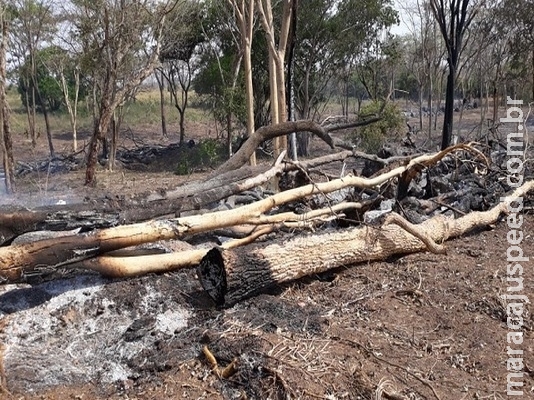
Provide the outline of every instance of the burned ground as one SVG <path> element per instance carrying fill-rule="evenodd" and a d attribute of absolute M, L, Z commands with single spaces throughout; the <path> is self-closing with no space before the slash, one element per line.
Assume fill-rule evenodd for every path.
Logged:
<path fill-rule="evenodd" d="M 348 266 L 278 287 L 225 309 L 217 308 L 201 289 L 193 269 L 129 279 L 112 280 L 76 270 L 56 279 L 0 287 L 0 336 L 2 343 L 1 398 L 33 400 L 42 399 L 322 399 L 502 399 L 506 398 L 506 333 L 506 304 L 501 296 L 507 292 L 506 257 L 508 227 L 503 220 L 494 226 L 445 243 L 447 255 L 417 253 L 383 261 Z M 195 176 L 177 176 L 170 172 L 131 171 L 101 172 L 97 190 L 81 188 L 83 170 L 45 177 L 36 175 L 27 177 L 22 188 L 44 190 L 18 202 L 56 201 L 70 194 L 77 198 L 106 195 L 132 195 L 142 188 L 170 188 Z M 524 314 L 524 392 L 527 397 L 534 392 L 533 327 L 532 305 L 527 305 Z M 202 351 L 206 345 L 222 367 L 234 361 L 237 372 L 227 379 L 217 377 Z M 526 208 L 523 247 L 526 255 L 533 257 L 534 249 L 532 208 Z M 524 293 L 533 298 L 534 277 L 529 262 L 524 270 Z"/>
<path fill-rule="evenodd" d="M 506 224 L 500 223 L 494 228 L 447 242 L 448 255 L 444 256 L 424 253 L 409 255 L 386 261 L 352 266 L 299 281 L 246 300 L 228 309 L 217 309 L 202 292 L 191 270 L 124 280 L 107 280 L 98 276 L 83 274 L 4 292 L 0 297 L 0 308 L 4 314 L 2 336 L 5 349 L 26 353 L 26 357 L 4 353 L 3 375 L 6 388 L 18 399 L 77 399 L 135 398 L 142 399 L 205 398 L 372 398 L 381 387 L 410 399 L 506 398 L 506 304 L 500 296 L 506 292 Z M 534 388 L 533 364 L 532 313 L 527 305 L 524 329 L 525 393 Z M 212 373 L 202 351 L 206 345 L 223 367 L 237 358 L 237 373 L 228 379 L 220 379 Z M 528 215 L 524 228 L 527 235 L 525 251 L 532 250 L 533 219 Z M 532 274 L 525 273 L 525 291 L 532 289 L 534 281 Z M 13 303 L 13 291 L 18 292 L 18 303 Z"/>

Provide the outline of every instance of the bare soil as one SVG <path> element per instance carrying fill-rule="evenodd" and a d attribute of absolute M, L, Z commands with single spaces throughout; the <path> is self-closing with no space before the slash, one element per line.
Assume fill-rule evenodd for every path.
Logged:
<path fill-rule="evenodd" d="M 140 295 L 148 287 L 157 287 L 169 310 L 173 307 L 186 308 L 191 314 L 187 327 L 149 341 L 145 337 L 154 334 L 154 321 L 143 317 L 118 340 L 149 342 L 129 363 L 132 375 L 108 384 L 94 377 L 79 383 L 66 382 L 30 393 L 10 386 L 9 379 L 1 381 L 0 398 L 25 400 L 96 399 L 445 399 L 505 399 L 507 371 L 506 336 L 508 332 L 506 303 L 501 296 L 508 290 L 506 252 L 508 247 L 506 222 L 446 243 L 447 255 L 420 253 L 383 261 L 351 266 L 297 281 L 244 301 L 229 309 L 216 309 L 202 292 L 192 270 L 108 282 L 108 295 L 119 301 L 125 312 L 135 312 Z M 191 177 L 181 177 L 169 172 L 129 171 L 108 172 L 101 170 L 97 189 L 83 188 L 83 170 L 63 175 L 29 177 L 19 185 L 23 194 L 9 202 L 26 202 L 46 197 L 52 201 L 68 194 L 77 197 L 108 195 L 131 195 L 142 190 L 173 187 Z M 523 313 L 524 398 L 534 398 L 534 316 L 530 303 Z M 534 301 L 532 262 L 534 255 L 534 217 L 530 208 L 525 216 L 522 247 L 531 260 L 524 264 L 524 292 Z M 206 345 L 223 367 L 236 359 L 236 373 L 226 380 L 213 372 L 202 350 Z M 23 142 L 18 142 L 18 158 L 31 158 Z M 146 143 L 160 140 L 140 130 L 136 135 Z M 35 154 L 47 154 L 42 137 L 39 147 Z M 8 316 L 0 317 L 1 332 Z M 0 369 L 0 376 L 9 377 L 9 371 Z M 37 300 L 37 306 L 51 299 Z M 125 140 L 121 145 L 132 146 Z"/>

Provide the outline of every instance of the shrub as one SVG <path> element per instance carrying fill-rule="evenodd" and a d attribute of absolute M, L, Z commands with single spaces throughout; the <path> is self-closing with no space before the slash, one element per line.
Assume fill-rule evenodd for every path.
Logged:
<path fill-rule="evenodd" d="M 209 139 L 209 138 L 201 141 L 198 146 L 198 153 L 200 160 L 201 164 L 205 166 L 212 167 L 218 162 L 224 152 L 224 146 L 222 146 L 220 142 L 214 139 Z"/>
<path fill-rule="evenodd" d="M 226 153 L 225 145 L 220 141 L 209 138 L 201 141 L 193 147 L 180 149 L 180 162 L 176 165 L 175 174 L 180 175 L 187 175 L 197 170 L 211 168 L 215 168 L 217 164 L 221 161 Z"/>
<path fill-rule="evenodd" d="M 404 123 L 404 117 L 394 103 L 387 103 L 382 113 L 382 118 L 380 121 L 358 128 L 351 136 L 361 137 L 361 146 L 363 150 L 369 153 L 375 153 L 381 148 L 385 141 L 386 137 L 392 133 L 396 133 L 400 130 Z M 364 117 L 366 116 L 378 114 L 383 104 L 376 101 L 374 101 L 363 106 L 360 111 L 360 116 Z"/>

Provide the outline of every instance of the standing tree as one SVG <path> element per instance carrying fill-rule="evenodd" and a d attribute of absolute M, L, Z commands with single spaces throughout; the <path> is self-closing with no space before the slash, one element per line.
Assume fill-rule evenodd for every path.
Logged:
<path fill-rule="evenodd" d="M 63 102 L 69 114 L 71 128 L 73 137 L 72 146 L 74 152 L 78 152 L 77 131 L 77 125 L 78 107 L 81 85 L 81 71 L 78 59 L 67 51 L 59 47 L 54 46 L 49 49 L 49 56 L 43 62 L 47 68 L 51 77 L 53 77 L 61 91 L 63 98 Z"/>
<path fill-rule="evenodd" d="M 289 113 L 289 121 L 296 121 L 295 95 L 295 75 L 294 71 L 295 67 L 295 53 L 298 13 L 298 0 L 293 0 L 289 35 L 288 66 L 287 71 L 288 78 L 286 91 L 287 109 Z M 293 161 L 297 161 L 298 157 L 298 152 L 297 133 L 293 131 L 290 135 L 290 156 Z"/>
<path fill-rule="evenodd" d="M 161 68 L 161 71 L 168 83 L 168 88 L 171 95 L 172 101 L 179 114 L 179 141 L 180 145 L 183 145 L 185 138 L 185 113 L 189 100 L 189 90 L 191 86 L 192 75 L 191 58 L 187 60 L 173 59 L 165 61 L 165 66 Z"/>
<path fill-rule="evenodd" d="M 443 127 L 441 148 L 445 150 L 451 143 L 453 127 L 454 95 L 456 80 L 461 53 L 465 45 L 464 41 L 465 35 L 477 13 L 480 5 L 477 0 L 430 0 L 431 9 L 440 29 L 441 34 L 443 38 L 447 52 L 448 77 L 447 77 L 445 110 Z"/>
<path fill-rule="evenodd" d="M 233 5 L 228 1 L 221 1 L 214 0 L 207 2 L 206 15 L 202 22 L 203 32 L 206 39 L 201 53 L 199 69 L 194 82 L 196 93 L 201 95 L 204 100 L 209 102 L 215 118 L 227 133 L 227 141 L 228 155 L 233 156 L 234 127 L 247 127 L 247 114 L 244 71 L 241 67 L 243 62 L 242 37 Z M 254 76 L 252 93 L 254 93 L 252 110 L 254 114 L 254 127 L 262 125 L 263 119 L 257 117 L 264 111 L 265 96 L 262 90 L 258 90 L 258 85 L 262 85 L 264 80 L 263 66 L 264 38 L 259 36 L 257 30 L 253 30 L 254 38 L 249 42 L 254 48 L 251 52 L 251 62 L 252 72 Z"/>
<path fill-rule="evenodd" d="M 427 94 L 428 134 L 429 140 L 432 135 L 433 118 L 437 108 L 433 106 L 434 85 L 437 80 L 444 53 L 442 42 L 438 36 L 436 22 L 433 16 L 430 4 L 427 0 L 417 0 L 415 4 L 407 1 L 403 8 L 405 12 L 403 18 L 410 32 L 407 38 L 408 43 L 406 43 L 407 49 L 404 53 L 407 69 L 413 76 L 416 81 L 418 88 L 419 114 L 419 129 L 423 130 L 423 102 L 425 89 Z"/>
<path fill-rule="evenodd" d="M 136 88 L 151 74 L 159 62 L 160 44 L 165 16 L 173 6 L 177 6 L 175 1 L 160 2 L 149 0 L 136 1 L 132 0 L 77 0 L 73 2 L 75 18 L 75 32 L 84 48 L 84 65 L 89 69 L 88 74 L 92 74 L 93 91 L 96 102 L 96 112 L 93 132 L 89 146 L 85 184 L 93 187 L 96 183 L 96 174 L 97 156 L 100 142 L 104 140 L 110 126 L 115 110 L 126 98 Z"/>
<path fill-rule="evenodd" d="M 232 5 L 239 30 L 240 36 L 240 44 L 243 55 L 244 63 L 245 86 L 247 121 L 246 125 L 247 131 L 247 135 L 250 136 L 255 132 L 254 113 L 254 96 L 252 74 L 252 63 L 251 59 L 252 43 L 254 27 L 254 11 L 255 0 L 227 0 Z M 254 152 L 250 159 L 250 165 L 256 165 L 256 156 Z"/>
<path fill-rule="evenodd" d="M 273 14 L 273 8 L 271 0 L 257 0 L 257 6 L 261 21 L 269 48 L 269 70 L 270 92 L 270 100 L 272 123 L 275 124 L 287 121 L 287 117 L 285 85 L 285 58 L 289 35 L 289 31 L 294 0 L 284 0 L 282 5 L 281 24 L 278 30 L 275 29 Z M 278 137 L 274 139 L 274 153 L 275 159 L 284 150 L 287 148 L 287 141 L 286 137 Z M 278 36 L 278 42 L 275 40 Z"/>
<path fill-rule="evenodd" d="M 14 178 L 14 161 L 9 119 L 9 109 L 6 98 L 6 83 L 7 79 L 6 64 L 6 60 L 8 37 L 8 23 L 9 25 L 8 11 L 3 2 L 0 2 L 0 31 L 1 35 L 0 42 L 0 143 L 3 154 L 3 164 L 5 176 L 5 187 L 7 193 L 13 193 L 15 189 Z"/>
<path fill-rule="evenodd" d="M 15 0 L 12 5 L 15 13 L 11 33 L 14 45 L 14 52 L 19 61 L 21 69 L 21 82 L 25 87 L 25 103 L 28 117 L 29 129 L 32 140 L 32 145 L 35 146 L 37 134 L 35 127 L 35 120 L 36 104 L 40 106 L 44 116 L 49 149 L 51 158 L 55 156 L 48 113 L 48 107 L 39 80 L 39 70 L 43 69 L 39 57 L 41 44 L 50 42 L 55 31 L 55 18 L 51 1 L 47 0 Z"/>
<path fill-rule="evenodd" d="M 159 68 L 154 71 L 155 76 L 158 86 L 160 97 L 160 113 L 162 133 L 162 138 L 168 138 L 167 129 L 166 117 L 165 100 L 165 79 L 164 72 Z"/>

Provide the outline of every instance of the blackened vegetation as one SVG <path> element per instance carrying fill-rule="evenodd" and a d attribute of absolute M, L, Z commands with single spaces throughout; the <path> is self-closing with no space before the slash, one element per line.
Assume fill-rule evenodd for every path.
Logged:
<path fill-rule="evenodd" d="M 224 268 L 224 262 L 220 251 L 216 248 L 214 248 L 208 252 L 197 267 L 197 275 L 200 282 L 205 291 L 207 292 L 217 305 L 223 305 L 225 301 L 225 297 L 227 288 L 226 272 Z"/>

